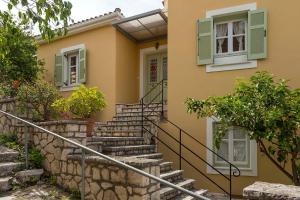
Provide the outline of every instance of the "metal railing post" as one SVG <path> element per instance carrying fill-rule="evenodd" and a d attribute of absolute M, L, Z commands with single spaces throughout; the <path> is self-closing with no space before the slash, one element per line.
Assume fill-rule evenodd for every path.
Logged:
<path fill-rule="evenodd" d="M 23 124 L 25 125 L 24 130 L 24 138 L 25 136 L 24 141 L 25 139 L 24 143 L 25 142 L 24 146 L 25 154 L 25 168 L 28 169 L 29 169 L 28 153 L 28 143 L 29 137 L 28 139 L 29 126 L 28 128 L 27 124 Z"/>
<path fill-rule="evenodd" d="M 230 193 L 229 191 L 230 196 L 229 199 L 231 200 L 232 198 L 232 166 L 230 163 L 230 176 L 229 174 L 230 178 L 230 181 L 229 179 L 230 183 Z"/>
<path fill-rule="evenodd" d="M 180 135 L 179 146 L 180 144 L 179 149 L 180 156 L 179 161 L 179 168 L 181 171 L 182 167 L 182 163 L 181 162 L 182 158 L 181 160 L 182 156 L 182 131 L 180 128 L 180 134 L 179 132 Z"/>
<path fill-rule="evenodd" d="M 162 80 L 162 111 L 161 114 L 163 118 L 164 116 L 164 80 Z"/>
<path fill-rule="evenodd" d="M 81 166 L 81 176 L 82 174 L 81 188 L 82 192 L 81 190 L 81 200 L 84 200 L 85 198 L 85 151 L 82 147 L 82 151 Z"/>
<path fill-rule="evenodd" d="M 144 112 L 143 114 L 144 110 L 144 100 L 142 97 L 141 102 L 142 110 L 141 117 L 142 122 L 141 120 L 142 124 L 142 136 L 144 132 Z"/>

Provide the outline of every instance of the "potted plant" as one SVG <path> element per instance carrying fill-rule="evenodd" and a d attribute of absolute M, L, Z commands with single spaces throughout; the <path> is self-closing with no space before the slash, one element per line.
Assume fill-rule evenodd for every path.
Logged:
<path fill-rule="evenodd" d="M 67 98 L 63 98 L 59 99 L 52 104 L 53 108 L 59 112 L 64 113 L 69 113 L 75 118 L 80 119 L 87 120 L 87 136 L 90 137 L 93 130 L 95 120 L 94 119 L 94 114 L 102 110 L 106 107 L 106 102 L 105 102 L 103 93 L 99 91 L 96 87 L 91 88 L 87 88 L 87 87 L 83 85 L 79 85 L 81 86 L 76 90 Z"/>

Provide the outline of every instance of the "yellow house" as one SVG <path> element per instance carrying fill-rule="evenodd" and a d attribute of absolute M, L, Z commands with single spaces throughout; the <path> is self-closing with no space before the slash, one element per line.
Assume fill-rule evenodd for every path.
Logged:
<path fill-rule="evenodd" d="M 191 177 L 196 180 L 196 188 L 203 188 L 215 192 L 223 192 L 220 187 L 227 191 L 231 190 L 228 182 L 229 168 L 225 163 L 205 147 L 213 149 L 212 141 L 214 130 L 214 119 L 203 119 L 199 120 L 195 117 L 187 114 L 184 102 L 187 97 L 192 97 L 202 99 L 214 95 L 224 95 L 232 90 L 237 77 L 249 77 L 257 71 L 268 71 L 279 77 L 291 80 L 290 84 L 294 87 L 300 87 L 299 75 L 300 71 L 297 67 L 300 63 L 298 57 L 300 42 L 298 35 L 300 30 L 296 20 L 300 18 L 300 2 L 296 0 L 285 1 L 251 0 L 200 0 L 164 0 L 164 10 L 156 10 L 128 18 L 124 17 L 119 8 L 113 12 L 70 25 L 68 35 L 57 39 L 49 43 L 39 40 L 38 56 L 45 60 L 47 72 L 45 78 L 54 82 L 63 95 L 67 95 L 81 83 L 90 87 L 97 86 L 105 95 L 108 106 L 97 118 L 101 121 L 108 121 L 115 115 L 115 104 L 131 104 L 138 103 L 144 96 L 150 92 L 144 100 L 147 104 L 157 96 L 152 93 L 157 84 L 162 84 L 164 108 L 168 120 L 161 121 L 159 130 L 159 138 L 169 146 L 174 147 L 177 154 L 164 145 L 159 145 L 159 150 L 163 153 L 165 158 L 172 161 L 183 169 L 185 177 Z M 275 167 L 265 156 L 260 153 L 255 141 L 250 141 L 239 128 L 234 127 L 223 141 L 221 148 L 218 153 L 239 168 L 241 172 L 241 176 L 232 178 L 232 193 L 241 196 L 242 189 L 256 181 L 263 181 L 276 183 L 291 184 L 290 180 Z M 166 131 L 172 135 L 176 140 L 164 133 Z M 184 144 L 180 148 L 177 140 Z M 179 151 L 182 158 L 177 156 Z M 206 146 L 201 145 L 199 141 Z"/>

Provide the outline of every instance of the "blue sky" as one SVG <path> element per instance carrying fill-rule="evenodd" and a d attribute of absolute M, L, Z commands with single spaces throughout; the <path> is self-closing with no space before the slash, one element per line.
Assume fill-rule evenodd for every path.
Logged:
<path fill-rule="evenodd" d="M 115 8 L 121 8 L 122 12 L 126 17 L 152 10 L 156 9 L 161 8 L 163 7 L 162 2 L 162 0 L 69 0 L 73 5 L 72 14 L 72 18 L 76 21 L 92 17 L 108 12 L 114 11 Z"/>

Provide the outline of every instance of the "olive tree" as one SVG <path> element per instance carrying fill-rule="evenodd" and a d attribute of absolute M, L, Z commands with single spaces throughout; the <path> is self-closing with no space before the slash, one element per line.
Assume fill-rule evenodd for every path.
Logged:
<path fill-rule="evenodd" d="M 237 84 L 233 92 L 224 96 L 216 97 L 212 97 L 202 100 L 198 100 L 191 98 L 186 99 L 187 109 L 189 113 L 196 113 L 197 117 L 217 117 L 220 121 L 220 126 L 218 126 L 214 140 L 214 144 L 218 149 L 222 139 L 230 126 L 238 126 L 247 129 L 250 138 L 256 140 L 261 152 L 266 155 L 269 160 L 282 172 L 296 185 L 300 186 L 300 136 L 299 132 L 300 120 L 300 89 L 293 89 L 288 86 L 286 80 L 275 81 L 274 76 L 266 72 L 258 72 L 248 80 L 238 80 Z"/>

